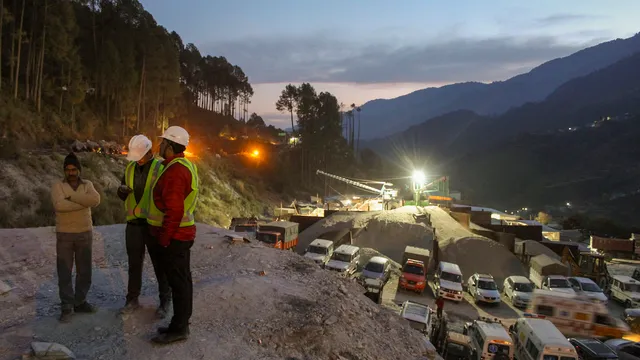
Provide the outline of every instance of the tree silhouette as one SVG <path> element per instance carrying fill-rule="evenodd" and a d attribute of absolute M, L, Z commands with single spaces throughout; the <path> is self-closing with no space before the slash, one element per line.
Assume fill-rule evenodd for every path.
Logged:
<path fill-rule="evenodd" d="M 202 55 L 194 44 L 185 44 L 176 32 L 171 32 L 159 25 L 137 0 L 4 0 L 0 13 L 0 84 L 10 85 L 10 97 L 24 102 L 39 112 L 47 105 L 59 113 L 60 122 L 50 125 L 58 133 L 60 125 L 66 125 L 68 129 L 77 130 L 76 113 L 92 114 L 92 118 L 103 119 L 99 124 L 89 124 L 83 117 L 83 127 L 113 135 L 116 126 L 122 126 L 122 135 L 128 134 L 133 130 L 154 132 L 161 131 L 171 119 L 187 115 L 196 106 L 230 116 L 245 118 L 253 91 L 246 75 L 241 68 L 230 63 L 223 57 Z"/>
<path fill-rule="evenodd" d="M 291 120 L 291 125 L 292 133 L 295 133 L 295 130 L 293 116 L 293 112 L 296 107 L 298 103 L 299 93 L 298 88 L 291 84 L 288 84 L 282 92 L 279 98 L 276 103 L 276 109 L 281 112 L 288 111 L 290 112 Z"/>

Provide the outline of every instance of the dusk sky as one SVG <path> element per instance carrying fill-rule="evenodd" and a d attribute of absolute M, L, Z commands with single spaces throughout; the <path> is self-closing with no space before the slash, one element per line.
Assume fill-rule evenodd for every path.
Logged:
<path fill-rule="evenodd" d="M 194 43 L 204 55 L 225 56 L 230 62 L 243 68 L 255 91 L 249 111 L 259 113 L 267 122 L 283 128 L 288 126 L 288 114 L 278 114 L 274 105 L 283 87 L 289 83 L 309 82 L 319 91 L 330 91 L 344 104 L 361 104 L 377 98 L 393 98 L 422 88 L 466 81 L 488 82 L 502 80 L 526 71 L 550 59 L 568 55 L 582 48 L 612 39 L 631 37 L 640 30 L 636 16 L 640 13 L 640 0 L 617 0 L 611 4 L 598 0 L 540 0 L 532 2 L 459 0 L 454 3 L 431 0 L 326 0 L 321 2 L 306 0 L 245 0 L 223 1 L 201 0 L 141 0 L 146 9 L 168 30 L 178 32 L 185 43 Z"/>

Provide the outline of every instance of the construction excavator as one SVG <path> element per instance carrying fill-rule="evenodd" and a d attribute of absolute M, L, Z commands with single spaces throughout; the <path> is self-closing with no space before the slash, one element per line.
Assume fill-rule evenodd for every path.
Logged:
<path fill-rule="evenodd" d="M 571 269 L 572 276 L 589 278 L 599 284 L 608 279 L 608 273 L 604 255 L 599 254 L 588 251 L 571 250 L 570 246 L 565 246 L 562 252 L 561 262 Z"/>

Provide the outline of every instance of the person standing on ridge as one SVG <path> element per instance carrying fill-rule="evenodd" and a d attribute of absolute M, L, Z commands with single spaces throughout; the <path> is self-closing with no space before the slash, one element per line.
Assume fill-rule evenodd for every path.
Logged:
<path fill-rule="evenodd" d="M 189 334 L 189 321 L 192 314 L 193 296 L 193 287 L 190 266 L 190 250 L 194 243 L 196 232 L 194 213 L 198 194 L 198 178 L 197 167 L 183 155 L 189 143 L 189 133 L 184 129 L 177 126 L 171 126 L 163 133 L 159 155 L 164 158 L 163 169 L 157 181 L 152 187 L 152 194 L 147 221 L 151 226 L 151 232 L 162 248 L 162 268 L 166 273 L 172 292 L 174 314 L 168 327 L 158 327 L 159 335 L 153 338 L 153 342 L 161 344 L 167 344 L 187 339 Z"/>
<path fill-rule="evenodd" d="M 140 307 L 139 298 L 141 292 L 143 268 L 145 253 L 145 246 L 150 256 L 158 284 L 160 304 L 156 311 L 156 316 L 161 319 L 165 318 L 171 306 L 171 291 L 166 274 L 162 269 L 160 263 L 161 249 L 157 241 L 151 236 L 147 219 L 151 194 L 151 188 L 157 179 L 163 167 L 162 162 L 154 158 L 152 150 L 152 142 L 145 135 L 136 135 L 131 138 L 128 147 L 127 160 L 131 161 L 127 166 L 122 180 L 122 184 L 118 189 L 117 193 L 120 199 L 124 201 L 127 222 L 125 239 L 128 259 L 128 288 L 125 305 L 121 310 L 122 314 L 132 313 Z"/>
<path fill-rule="evenodd" d="M 437 296 L 437 298 L 435 302 L 437 309 L 437 316 L 438 318 L 442 318 L 443 312 L 444 302 L 444 298 L 441 296 Z"/>
<path fill-rule="evenodd" d="M 81 178 L 80 174 L 82 169 L 79 159 L 72 151 L 64 160 L 64 180 L 55 182 L 52 186 L 51 193 L 52 202 L 55 210 L 56 224 L 56 256 L 59 292 L 61 303 L 61 309 L 60 322 L 70 322 L 73 313 L 95 313 L 98 309 L 87 302 L 86 298 L 92 282 L 92 239 L 93 225 L 91 208 L 100 205 L 100 195 L 90 181 Z M 72 283 L 72 273 L 75 258 L 76 267 L 75 292 Z"/>

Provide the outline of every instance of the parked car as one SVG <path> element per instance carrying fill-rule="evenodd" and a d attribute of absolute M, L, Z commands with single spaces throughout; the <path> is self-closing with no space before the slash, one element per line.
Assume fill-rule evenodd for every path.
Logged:
<path fill-rule="evenodd" d="M 362 277 L 365 282 L 370 285 L 376 285 L 380 287 L 384 287 L 388 280 L 390 276 L 390 265 L 391 263 L 389 259 L 381 256 L 374 256 L 367 262 L 363 269 L 362 273 Z"/>
<path fill-rule="evenodd" d="M 438 265 L 438 267 L 434 275 L 434 288 L 436 296 L 455 301 L 460 303 L 463 299 L 463 287 L 462 272 L 457 264 L 441 261 Z"/>
<path fill-rule="evenodd" d="M 582 277 L 569 277 L 568 279 L 572 287 L 576 293 L 581 293 L 587 296 L 595 301 L 601 302 L 607 305 L 608 299 L 601 288 L 592 280 L 588 278 Z"/>
<path fill-rule="evenodd" d="M 636 308 L 640 307 L 640 281 L 624 275 L 614 275 L 610 284 L 609 295 L 611 299 L 617 300 L 624 304 L 626 308 Z"/>
<path fill-rule="evenodd" d="M 469 279 L 467 283 L 467 289 L 470 295 L 473 297 L 475 302 L 482 302 L 495 304 L 499 304 L 501 300 L 500 294 L 492 275 L 475 273 Z"/>
<path fill-rule="evenodd" d="M 591 338 L 568 338 L 569 342 L 574 346 L 578 355 L 581 360 L 615 360 L 619 358 L 615 351 L 604 343 L 597 339 Z"/>
<path fill-rule="evenodd" d="M 503 293 L 505 297 L 509 299 L 514 306 L 518 307 L 522 307 L 526 308 L 528 305 L 535 286 L 529 279 L 523 276 L 511 276 L 506 278 L 503 284 Z"/>
<path fill-rule="evenodd" d="M 326 263 L 330 260 L 334 250 L 334 245 L 333 241 L 322 239 L 314 239 L 308 247 L 305 252 L 304 257 L 308 258 L 312 260 L 321 266 L 324 267 Z"/>
<path fill-rule="evenodd" d="M 360 256 L 360 248 L 356 246 L 343 244 L 334 250 L 330 260 L 325 265 L 326 269 L 338 272 L 342 275 L 349 277 L 357 272 Z"/>
<path fill-rule="evenodd" d="M 619 360 L 636 360 L 640 359 L 640 343 L 637 343 L 630 340 L 622 339 L 612 339 L 605 341 L 605 344 L 614 350 L 618 356 Z"/>

